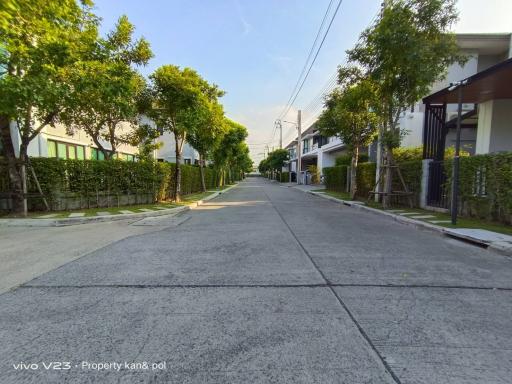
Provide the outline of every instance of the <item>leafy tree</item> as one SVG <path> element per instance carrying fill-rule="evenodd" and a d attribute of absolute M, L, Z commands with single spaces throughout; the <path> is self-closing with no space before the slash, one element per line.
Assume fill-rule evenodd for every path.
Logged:
<path fill-rule="evenodd" d="M 177 66 L 171 65 L 164 65 L 156 70 L 150 77 L 152 92 L 152 99 L 146 115 L 154 120 L 157 126 L 172 133 L 175 140 L 176 166 L 174 190 L 174 194 L 176 201 L 181 201 L 181 171 L 180 166 L 181 162 L 183 145 L 189 133 L 193 132 L 198 118 L 197 116 L 205 100 L 204 91 L 207 87 L 207 83 L 193 69 L 187 68 L 181 69 Z"/>
<path fill-rule="evenodd" d="M 379 134 L 382 138 L 385 162 L 389 165 L 394 165 L 392 149 L 399 146 L 400 138 L 399 118 L 408 106 L 412 105 L 428 93 L 433 82 L 444 78 L 448 66 L 455 62 L 464 63 L 464 57 L 459 53 L 454 34 L 450 32 L 452 25 L 457 19 L 456 0 L 387 0 L 381 16 L 376 23 L 363 32 L 359 43 L 352 50 L 348 51 L 350 61 L 354 62 L 364 70 L 366 75 L 378 85 L 377 92 L 381 101 L 379 111 L 383 118 Z M 391 168 L 387 167 L 385 192 L 391 192 Z M 383 204 L 388 205 L 390 199 L 386 197 Z"/>
<path fill-rule="evenodd" d="M 132 143 L 137 136 L 132 134 L 132 130 L 137 130 L 139 106 L 139 97 L 146 88 L 145 81 L 131 66 L 146 65 L 152 55 L 148 42 L 142 38 L 133 42 L 133 34 L 134 28 L 126 16 L 121 16 L 114 30 L 104 39 L 99 39 L 98 43 L 89 60 L 81 61 L 72 66 L 69 71 L 69 78 L 74 90 L 67 95 L 67 107 L 59 114 L 59 120 L 67 125 L 68 131 L 72 132 L 77 129 L 85 131 L 107 160 L 115 154 L 120 144 Z M 102 140 L 107 141 L 110 145 L 110 150 L 104 147 Z"/>
<path fill-rule="evenodd" d="M 0 87 L 0 135 L 7 163 L 13 196 L 13 212 L 18 213 L 26 213 L 26 201 L 24 197 L 25 183 L 25 163 L 27 159 L 28 145 L 45 127 L 54 123 L 65 102 L 66 96 L 70 90 L 66 75 L 69 66 L 83 59 L 84 53 L 88 53 L 96 40 L 97 32 L 97 20 L 91 12 L 92 1 L 86 0 L 79 1 L 72 0 L 34 0 L 30 1 L 1 1 L 0 10 Z M 19 158 L 20 162 L 16 162 L 16 152 L 11 135 L 10 122 L 16 122 L 20 137 Z"/>
<path fill-rule="evenodd" d="M 226 171 L 228 175 L 228 183 L 232 183 L 232 171 L 238 171 L 247 172 L 252 165 L 252 162 L 249 157 L 249 150 L 247 146 L 244 142 L 248 134 L 247 129 L 242 125 L 227 118 L 224 118 L 225 130 L 220 140 L 218 145 L 213 152 L 212 156 L 214 160 L 214 164 L 220 172 L 221 178 Z M 224 179 L 219 180 L 219 184 L 223 185 Z"/>
<path fill-rule="evenodd" d="M 154 161 L 153 155 L 154 151 L 160 149 L 164 143 L 156 141 L 161 135 L 158 129 L 152 125 L 145 123 L 139 123 L 125 138 L 131 146 L 139 146 L 138 154 L 138 158 L 142 161 Z"/>
<path fill-rule="evenodd" d="M 200 103 L 194 115 L 193 128 L 189 133 L 187 141 L 199 154 L 199 161 L 202 190 L 206 192 L 206 187 L 204 175 L 204 170 L 205 162 L 211 155 L 218 144 L 225 127 L 223 123 L 224 121 L 224 113 L 222 105 L 218 103 L 218 98 L 224 95 L 224 92 L 220 90 L 215 85 L 211 86 L 205 83 L 205 89 L 203 89 L 204 96 L 202 104 Z"/>
<path fill-rule="evenodd" d="M 325 102 L 326 109 L 322 113 L 318 120 L 317 125 L 321 133 L 327 136 L 338 136 L 351 152 L 351 197 L 355 198 L 357 191 L 357 169 L 360 149 L 371 143 L 375 138 L 379 121 L 379 116 L 374 110 L 377 100 L 375 89 L 375 85 L 370 79 L 357 76 L 358 71 L 350 68 L 340 68 L 338 81 L 341 87 L 334 90 L 327 98 Z"/>
<path fill-rule="evenodd" d="M 258 166 L 258 170 L 261 174 L 265 175 L 270 169 L 269 163 L 268 162 L 266 158 L 261 160 Z"/>
<path fill-rule="evenodd" d="M 264 166 L 266 172 L 272 172 L 272 175 L 274 175 L 274 172 L 281 172 L 283 167 L 285 163 L 289 158 L 289 154 L 287 150 L 283 149 L 278 149 L 271 152 L 269 152 L 267 158 L 265 159 Z"/>

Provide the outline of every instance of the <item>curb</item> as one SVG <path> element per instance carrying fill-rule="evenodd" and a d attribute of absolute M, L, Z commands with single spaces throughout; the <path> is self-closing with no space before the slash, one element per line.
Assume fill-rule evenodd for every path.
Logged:
<path fill-rule="evenodd" d="M 362 210 L 381 215 L 386 216 L 400 223 L 420 229 L 426 229 L 438 233 L 443 236 L 451 237 L 469 244 L 491 250 L 506 256 L 512 256 L 512 248 L 509 243 L 503 242 L 488 242 L 453 232 L 451 228 L 447 228 L 428 223 L 374 208 L 366 206 L 361 202 L 348 201 L 336 198 L 323 193 L 300 190 L 304 192 L 357 209 Z"/>
<path fill-rule="evenodd" d="M 235 184 L 223 190 L 215 192 L 201 200 L 187 205 L 169 209 L 150 212 L 145 212 L 104 216 L 80 217 L 72 218 L 50 219 L 0 219 L 0 227 L 56 227 L 76 225 L 100 222 L 106 222 L 135 219 L 141 219 L 149 217 L 155 217 L 167 215 L 176 215 L 182 212 L 187 211 L 219 196 L 237 186 L 239 184 Z"/>

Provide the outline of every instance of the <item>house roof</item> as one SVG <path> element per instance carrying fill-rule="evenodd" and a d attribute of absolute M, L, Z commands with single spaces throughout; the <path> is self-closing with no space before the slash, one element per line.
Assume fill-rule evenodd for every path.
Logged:
<path fill-rule="evenodd" d="M 512 58 L 504 61 L 461 81 L 465 83 L 462 90 L 462 103 L 476 104 L 496 99 L 512 99 Z M 458 103 L 458 90 L 447 87 L 422 99 L 424 104 L 454 104 Z"/>
<path fill-rule="evenodd" d="M 499 55 L 508 53 L 512 38 L 511 33 L 462 33 L 456 35 L 457 43 L 459 48 L 467 52 L 472 52 L 485 55 Z"/>

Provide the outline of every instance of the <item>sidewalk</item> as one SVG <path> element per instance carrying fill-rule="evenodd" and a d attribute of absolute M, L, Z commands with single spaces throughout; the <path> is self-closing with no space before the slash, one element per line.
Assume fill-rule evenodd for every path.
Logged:
<path fill-rule="evenodd" d="M 321 192 L 314 192 L 315 189 L 322 189 L 322 185 L 311 186 L 295 185 L 294 188 L 310 194 L 342 204 L 353 208 L 365 210 L 374 213 L 387 216 L 401 223 L 419 228 L 431 230 L 445 236 L 449 236 L 490 250 L 493 250 L 507 256 L 512 256 L 512 236 L 482 229 L 466 228 L 450 228 L 444 227 L 428 222 L 416 219 L 409 213 L 403 213 L 403 211 L 398 209 L 383 210 L 366 206 L 362 201 L 350 201 L 339 199 Z M 418 218 L 424 217 L 418 214 Z"/>
<path fill-rule="evenodd" d="M 122 220 L 136 220 L 150 217 L 154 217 L 168 215 L 174 215 L 186 211 L 218 196 L 234 188 L 238 184 L 217 191 L 209 191 L 211 194 L 198 201 L 187 203 L 185 201 L 184 205 L 170 208 L 156 207 L 141 209 L 137 213 L 132 210 L 120 210 L 118 214 L 112 214 L 107 212 L 105 207 L 105 212 L 98 212 L 96 216 L 86 216 L 82 213 L 73 213 L 64 218 L 58 218 L 59 212 L 55 212 L 35 218 L 14 218 L 0 219 L 0 229 L 2 226 L 13 227 L 55 227 L 102 222 L 110 222 Z"/>

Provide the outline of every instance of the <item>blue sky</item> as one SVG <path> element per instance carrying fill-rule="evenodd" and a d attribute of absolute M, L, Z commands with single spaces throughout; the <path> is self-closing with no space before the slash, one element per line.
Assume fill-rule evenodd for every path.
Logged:
<path fill-rule="evenodd" d="M 248 140 L 254 160 L 260 160 L 265 144 L 272 140 L 273 124 L 285 105 L 296 82 L 330 0 L 154 0 L 143 2 L 139 0 L 96 0 L 96 13 L 103 19 L 102 32 L 110 30 L 120 15 L 125 14 L 136 27 L 136 35 L 145 37 L 151 44 L 155 56 L 142 72 L 148 74 L 161 65 L 173 64 L 195 68 L 206 80 L 217 84 L 228 93 L 222 99 L 227 115 L 248 127 L 250 133 Z M 345 50 L 353 46 L 360 33 L 370 22 L 379 10 L 381 0 L 344 0 L 314 67 L 302 91 L 287 118 L 295 120 L 296 108 L 306 108 L 330 79 L 336 68 L 345 58 Z M 496 32 L 512 30 L 512 24 L 505 15 L 512 15 L 512 0 L 487 0 L 485 10 L 481 10 L 482 0 L 460 0 L 459 5 L 461 12 L 461 21 L 456 29 L 462 32 Z M 284 125 L 283 132 L 285 146 L 293 135 L 293 127 Z M 278 145 L 276 134 L 269 147 Z M 313 117 L 305 114 L 304 121 Z"/>

